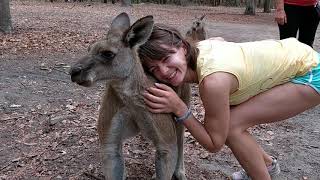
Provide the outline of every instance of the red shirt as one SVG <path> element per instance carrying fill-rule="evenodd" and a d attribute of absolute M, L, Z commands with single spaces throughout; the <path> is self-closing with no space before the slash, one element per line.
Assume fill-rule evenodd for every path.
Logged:
<path fill-rule="evenodd" d="M 301 6 L 314 6 L 316 4 L 317 0 L 284 0 L 284 3 L 287 4 Z"/>

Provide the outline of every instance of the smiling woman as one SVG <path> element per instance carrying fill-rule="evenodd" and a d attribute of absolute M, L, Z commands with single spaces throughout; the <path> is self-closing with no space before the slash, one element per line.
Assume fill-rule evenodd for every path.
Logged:
<path fill-rule="evenodd" d="M 172 53 L 165 57 L 160 60 L 152 61 L 148 61 L 145 63 L 145 67 L 146 67 L 148 71 L 155 75 L 157 79 L 165 83 L 172 84 L 170 85 L 177 86 L 183 82 L 184 80 L 185 75 L 187 66 L 186 63 L 185 57 L 186 53 L 186 50 L 184 46 L 183 46 L 179 48 L 171 48 L 170 50 Z"/>
<path fill-rule="evenodd" d="M 151 72 L 156 78 L 164 83 L 174 85 L 172 86 L 177 86 L 183 82 L 194 82 L 198 79 L 194 75 L 194 73 L 190 74 L 189 73 L 194 71 L 187 71 L 187 68 L 192 68 L 190 69 L 195 70 L 196 64 L 195 58 L 199 51 L 195 48 L 183 38 L 179 31 L 171 27 L 161 24 L 156 24 L 153 29 L 150 39 L 154 39 L 152 41 L 148 41 L 143 45 L 138 50 L 140 58 L 146 71 Z"/>
<path fill-rule="evenodd" d="M 318 79 L 320 78 L 318 53 L 308 46 L 299 42 L 293 38 L 282 40 L 270 40 L 242 43 L 236 43 L 210 39 L 199 42 L 196 47 L 191 46 L 174 28 L 156 25 L 148 41 L 140 47 L 139 52 L 144 68 L 165 84 L 156 83 L 154 87 L 148 88 L 144 94 L 144 100 L 150 111 L 154 113 L 173 113 L 176 117 L 176 121 L 183 124 L 202 146 L 211 152 L 218 152 L 225 144 L 229 146 L 237 159 L 244 169 L 232 174 L 232 179 L 268 179 L 280 173 L 280 166 L 275 158 L 267 154 L 257 143 L 247 130 L 250 127 L 260 124 L 274 122 L 289 118 L 319 104 L 320 100 Z M 200 96 L 205 110 L 204 124 L 197 121 L 188 108 L 168 85 L 173 86 L 179 86 L 185 83 L 199 83 Z"/>

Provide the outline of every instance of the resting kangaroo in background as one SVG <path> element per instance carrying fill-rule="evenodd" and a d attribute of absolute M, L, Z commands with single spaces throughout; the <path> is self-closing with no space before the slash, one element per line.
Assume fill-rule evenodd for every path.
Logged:
<path fill-rule="evenodd" d="M 140 132 L 152 141 L 156 149 L 156 158 L 155 163 L 156 175 L 156 179 L 165 180 L 170 180 L 173 176 L 180 180 L 186 180 L 183 158 L 183 154 L 184 128 L 182 124 L 176 124 L 171 114 L 153 114 L 147 110 L 144 103 L 142 93 L 146 88 L 152 86 L 156 82 L 154 78 L 145 74 L 137 53 L 137 49 L 141 44 L 145 43 L 151 34 L 154 22 L 152 16 L 147 16 L 138 20 L 131 26 L 129 18 L 126 13 L 122 13 L 112 21 L 110 29 L 105 38 L 98 41 L 91 45 L 88 50 L 88 54 L 82 58 L 72 67 L 70 72 L 72 81 L 84 86 L 89 86 L 100 80 L 109 80 L 106 85 L 105 92 L 100 110 L 98 122 L 98 131 L 100 144 L 102 148 L 103 162 L 103 169 L 104 175 L 107 180 L 122 180 L 126 178 L 124 162 L 122 151 L 122 145 L 125 139 L 133 136 Z M 186 85 L 175 89 L 179 96 L 183 99 L 185 103 L 189 104 L 190 92 L 190 87 Z"/>
<path fill-rule="evenodd" d="M 207 32 L 204 21 L 203 20 L 205 16 L 206 15 L 204 15 L 199 18 L 196 17 L 192 24 L 191 28 L 187 31 L 186 35 L 186 39 L 191 43 L 194 44 L 199 41 L 207 39 Z"/>

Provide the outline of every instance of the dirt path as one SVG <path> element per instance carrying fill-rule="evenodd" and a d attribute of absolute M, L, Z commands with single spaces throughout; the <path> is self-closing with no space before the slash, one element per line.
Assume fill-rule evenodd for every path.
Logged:
<path fill-rule="evenodd" d="M 204 7 L 185 7 L 149 5 L 135 5 L 133 9 L 122 8 L 117 5 L 104 4 L 70 3 L 40 3 L 25 1 L 21 2 L 13 1 L 11 8 L 16 31 L 13 35 L 0 36 L 0 170 L 0 179 L 93 179 L 101 175 L 97 136 L 95 127 L 100 98 L 104 87 L 102 83 L 93 88 L 84 88 L 71 83 L 67 73 L 70 65 L 74 62 L 83 54 L 90 43 L 103 35 L 113 17 L 123 11 L 129 12 L 134 20 L 150 13 L 154 15 L 156 21 L 176 26 L 183 32 L 190 26 L 193 16 L 207 13 L 207 22 L 210 36 L 223 36 L 226 40 L 239 42 L 272 38 L 278 38 L 278 32 L 271 14 L 258 13 L 255 17 L 241 15 L 243 9 L 219 7 L 214 8 Z M 315 108 L 287 121 L 271 125 L 262 125 L 251 129 L 266 151 L 278 157 L 283 171 L 279 179 L 319 179 L 320 165 L 320 107 Z M 215 154 L 208 154 L 186 132 L 185 161 L 188 179 L 226 179 L 233 171 L 241 169 L 228 147 Z M 153 159 L 154 151 L 150 142 L 139 136 L 127 141 L 124 145 L 124 154 L 128 171 L 129 179 L 150 179 L 154 171 Z M 194 114 L 200 118 L 204 115 L 195 91 L 193 98 L 194 106 Z M 315 49 L 319 50 L 320 42 L 318 32 L 315 44 Z"/>

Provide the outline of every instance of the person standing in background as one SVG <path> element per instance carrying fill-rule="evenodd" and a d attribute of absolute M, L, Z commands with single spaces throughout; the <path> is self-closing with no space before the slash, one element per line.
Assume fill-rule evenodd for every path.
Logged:
<path fill-rule="evenodd" d="M 299 33 L 298 40 L 301 42 L 313 47 L 313 44 L 316 32 L 319 22 L 319 17 L 315 7 L 317 3 L 317 0 L 276 0 L 276 7 L 275 20 L 278 24 L 280 33 L 280 39 L 283 39 L 291 37 L 297 37 L 297 32 L 299 29 Z"/>
<path fill-rule="evenodd" d="M 277 158 L 266 153 L 250 133 L 249 128 L 255 125 L 276 122 L 292 117 L 308 109 L 320 105 L 320 68 L 319 53 L 307 45 L 300 42 L 295 38 L 289 38 L 282 40 L 268 40 L 240 43 L 227 42 L 219 38 L 203 40 L 194 46 L 187 41 L 177 29 L 163 24 L 155 24 L 148 40 L 138 48 L 138 54 L 145 71 L 153 75 L 159 82 L 148 88 L 143 92 L 144 100 L 148 110 L 154 113 L 173 113 L 176 122 L 184 125 L 195 139 L 208 151 L 214 153 L 220 151 L 225 144 L 229 147 L 243 168 L 229 175 L 231 180 L 270 180 L 277 177 L 281 171 Z M 176 87 L 186 83 L 197 83 L 200 97 L 205 111 L 203 123 L 194 117 L 189 106 L 183 102 L 171 87 Z"/>

